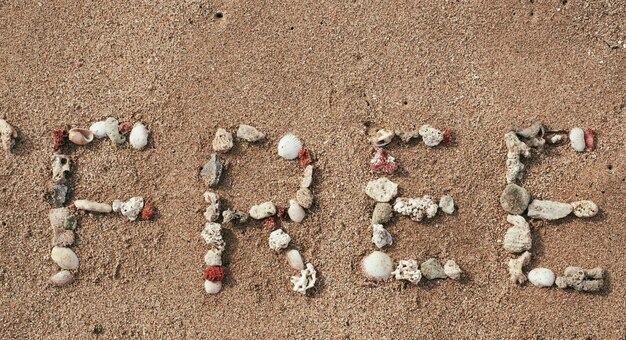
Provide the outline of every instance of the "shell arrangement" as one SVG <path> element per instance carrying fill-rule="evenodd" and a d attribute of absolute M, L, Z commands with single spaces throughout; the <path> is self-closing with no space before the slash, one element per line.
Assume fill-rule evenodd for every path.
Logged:
<path fill-rule="evenodd" d="M 393 276 L 398 280 L 402 280 L 417 285 L 423 277 L 429 280 L 450 278 L 456 280 L 460 279 L 462 273 L 461 269 L 454 260 L 448 260 L 443 267 L 437 258 L 430 258 L 420 264 L 415 260 L 400 260 L 394 271 L 392 258 L 381 250 L 393 244 L 392 236 L 383 225 L 391 221 L 394 212 L 408 217 L 412 220 L 418 222 L 435 217 L 440 210 L 447 214 L 453 214 L 455 210 L 453 198 L 449 195 L 444 195 L 437 201 L 433 196 L 427 195 L 417 198 L 400 197 L 396 198 L 398 191 L 398 185 L 386 177 L 381 177 L 367 183 L 364 190 L 366 195 L 376 201 L 371 220 L 372 243 L 379 249 L 364 257 L 361 263 L 361 267 L 367 279 L 373 281 L 385 281 Z M 380 129 L 369 139 L 374 148 L 374 155 L 369 164 L 372 173 L 392 176 L 398 168 L 398 164 L 385 147 L 391 143 L 397 135 L 402 143 L 407 143 L 412 139 L 421 138 L 427 147 L 435 147 L 441 144 L 447 146 L 453 143 L 451 129 L 441 131 L 429 125 L 423 125 L 416 131 L 394 131 L 387 129 Z"/>
<path fill-rule="evenodd" d="M 71 168 L 71 158 L 61 153 L 67 140 L 77 145 L 85 145 L 97 139 L 108 137 L 117 145 L 122 143 L 127 139 L 124 135 L 130 133 L 130 145 L 136 149 L 141 149 L 147 145 L 148 132 L 143 124 L 138 123 L 133 127 L 128 123 L 119 124 L 114 118 L 108 118 L 107 120 L 93 124 L 90 129 L 73 128 L 68 131 L 62 129 L 52 130 L 55 152 L 52 157 L 52 178 L 51 199 L 53 207 L 49 212 L 48 217 L 53 231 L 51 257 L 60 270 L 50 277 L 51 283 L 56 286 L 65 286 L 73 283 L 79 267 L 79 258 L 71 247 L 74 243 L 76 230 L 78 225 L 77 210 L 81 210 L 101 214 L 117 212 L 134 222 L 139 218 L 146 220 L 150 219 L 155 211 L 151 203 L 145 203 L 142 197 L 131 197 L 126 203 L 116 199 L 112 204 L 95 202 L 88 200 L 74 200 L 72 210 L 65 205 L 70 189 L 68 185 Z"/>
<path fill-rule="evenodd" d="M 313 288 L 317 279 L 317 273 L 313 265 L 305 262 L 299 251 L 290 247 L 291 237 L 278 225 L 288 221 L 300 224 L 306 216 L 306 210 L 313 205 L 313 196 L 310 189 L 312 183 L 313 167 L 309 151 L 298 137 L 290 133 L 283 136 L 277 144 L 277 150 L 278 156 L 286 160 L 294 160 L 299 158 L 300 165 L 304 169 L 300 187 L 289 201 L 288 208 L 277 207 L 273 201 L 263 202 L 253 206 L 247 210 L 240 210 L 233 208 L 223 209 L 218 192 L 208 191 L 203 194 L 207 206 L 204 216 L 207 221 L 201 235 L 209 249 L 204 257 L 205 264 L 204 275 L 204 287 L 207 294 L 216 294 L 220 292 L 226 271 L 222 262 L 222 254 L 227 246 L 221 235 L 222 228 L 235 224 L 241 225 L 249 223 L 250 218 L 259 221 L 263 228 L 269 232 L 268 245 L 276 254 L 284 252 L 288 263 L 297 273 L 290 280 L 293 285 L 293 291 L 306 295 L 309 289 Z M 222 159 L 234 146 L 233 134 L 221 128 L 218 129 L 212 142 L 213 153 L 202 168 L 200 174 L 210 191 L 219 187 L 225 163 Z M 239 125 L 236 135 L 238 139 L 251 143 L 255 143 L 265 140 L 265 134 L 260 132 L 254 127 L 247 125 Z"/>
<path fill-rule="evenodd" d="M 532 257 L 532 239 L 530 226 L 523 214 L 525 213 L 531 219 L 537 219 L 549 221 L 561 219 L 573 213 L 578 218 L 589 218 L 595 216 L 599 211 L 598 205 L 589 200 L 584 200 L 567 203 L 533 198 L 527 190 L 518 184 L 523 180 L 525 167 L 521 159 L 530 159 L 534 154 L 539 153 L 546 147 L 556 147 L 566 144 L 568 139 L 571 148 L 578 152 L 591 151 L 595 149 L 595 139 L 593 131 L 589 129 L 573 128 L 568 135 L 566 131 L 548 131 L 541 122 L 535 121 L 531 126 L 524 128 L 514 127 L 503 136 L 507 147 L 506 170 L 506 186 L 500 197 L 500 203 L 503 209 L 508 213 L 507 220 L 512 226 L 505 232 L 503 244 L 504 249 L 515 257 L 508 260 L 508 270 L 511 282 L 522 285 L 527 281 L 538 287 L 550 287 L 556 284 L 560 288 L 573 288 L 579 291 L 596 291 L 601 289 L 604 283 L 604 270 L 600 268 L 586 269 L 578 267 L 566 267 L 563 276 L 555 277 L 554 272 L 547 268 L 533 268 L 526 277 L 523 268 L 529 264 Z"/>

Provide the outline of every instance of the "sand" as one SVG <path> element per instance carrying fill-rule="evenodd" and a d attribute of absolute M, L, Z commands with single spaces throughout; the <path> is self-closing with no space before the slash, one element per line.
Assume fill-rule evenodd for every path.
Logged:
<path fill-rule="evenodd" d="M 553 1 L 411 2 L 317 1 L 313 3 L 233 1 L 161 1 L 154 4 L 117 2 L 0 2 L 0 112 L 21 134 L 11 158 L 0 157 L 0 338 L 9 338 L 343 338 L 580 338 L 617 339 L 626 337 L 626 235 L 624 227 L 626 72 L 624 1 Z M 211 154 L 211 140 L 218 126 L 233 131 L 241 123 L 254 125 L 268 135 L 268 143 L 252 146 L 239 143 L 228 157 L 232 165 L 219 192 L 231 206 L 246 207 L 271 199 L 285 205 L 299 184 L 299 165 L 278 159 L 273 147 L 283 133 L 292 131 L 314 151 L 316 204 L 302 224 L 285 226 L 304 256 L 315 264 L 321 279 L 311 298 L 290 291 L 291 268 L 267 247 L 267 232 L 257 224 L 225 230 L 227 278 L 219 296 L 206 296 L 202 284 L 204 245 L 201 239 L 204 185 L 198 171 Z M 509 284 L 502 239 L 508 225 L 498 200 L 504 185 L 505 148 L 502 136 L 513 124 L 528 125 L 536 118 L 552 129 L 591 128 L 597 132 L 598 148 L 594 152 L 576 153 L 564 146 L 533 158 L 523 185 L 536 197 L 565 201 L 590 198 L 601 207 L 601 215 L 590 220 L 570 218 L 555 223 L 533 222 L 534 256 L 531 267 L 546 266 L 560 273 L 567 265 L 607 268 L 609 286 L 597 295 Z M 404 196 L 451 193 L 459 207 L 457 213 L 420 224 L 396 217 L 388 228 L 396 241 L 388 253 L 395 259 L 454 258 L 467 274 L 463 281 L 428 282 L 414 288 L 400 283 L 366 284 L 359 268 L 359 260 L 374 249 L 368 223 L 374 203 L 361 190 L 373 176 L 366 166 L 372 152 L 365 134 L 378 127 L 409 128 L 425 124 L 453 129 L 458 143 L 453 147 L 428 149 L 422 144 L 389 147 L 403 170 L 395 178 Z M 140 152 L 103 142 L 64 149 L 73 158 L 72 197 L 108 201 L 142 195 L 159 208 L 156 221 L 131 223 L 118 216 L 81 216 L 76 251 L 82 263 L 76 284 L 62 289 L 51 287 L 47 280 L 55 268 L 49 257 L 51 231 L 47 220 L 52 129 L 68 125 L 83 127 L 106 116 L 145 123 L 152 134 L 148 148 Z"/>

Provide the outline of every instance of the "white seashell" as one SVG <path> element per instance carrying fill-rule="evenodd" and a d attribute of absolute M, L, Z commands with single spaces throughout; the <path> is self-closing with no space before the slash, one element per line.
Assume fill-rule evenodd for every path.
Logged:
<path fill-rule="evenodd" d="M 129 142 L 133 148 L 139 150 L 144 148 L 148 143 L 149 132 L 143 124 L 137 121 L 134 125 L 130 133 L 129 138 Z"/>
<path fill-rule="evenodd" d="M 17 132 L 5 119 L 0 119 L 0 142 L 2 146 L 5 151 L 10 152 L 15 142 L 14 139 L 17 138 Z"/>
<path fill-rule="evenodd" d="M 222 282 L 220 281 L 213 281 L 205 280 L 204 285 L 205 290 L 207 294 L 213 295 L 218 293 L 221 291 L 222 287 Z"/>
<path fill-rule="evenodd" d="M 583 129 L 576 127 L 571 130 L 569 134 L 570 144 L 573 149 L 579 152 L 585 151 L 586 146 L 585 142 L 584 133 Z"/>
<path fill-rule="evenodd" d="M 279 252 L 283 249 L 286 248 L 291 240 L 291 237 L 287 234 L 281 229 L 278 229 L 270 233 L 269 240 L 269 247 L 273 250 L 278 253 Z"/>
<path fill-rule="evenodd" d="M 559 219 L 565 217 L 571 213 L 573 209 L 573 206 L 567 203 L 564 203 L 546 200 L 542 200 L 534 199 L 528 207 L 527 215 L 532 218 L 536 219 L 553 220 Z"/>
<path fill-rule="evenodd" d="M 393 268 L 393 263 L 390 257 L 386 254 L 382 252 L 378 251 L 374 251 L 369 255 L 364 258 L 361 263 L 363 272 L 368 279 L 376 281 L 383 281 L 387 280 L 390 276 L 392 272 Z"/>
<path fill-rule="evenodd" d="M 306 269 L 301 270 L 300 276 L 292 276 L 290 280 L 293 285 L 294 285 L 293 290 L 302 294 L 306 294 L 307 290 L 313 287 L 316 281 L 316 271 L 311 263 L 306 263 Z"/>
<path fill-rule="evenodd" d="M 251 208 L 249 212 L 250 217 L 251 217 L 258 220 L 274 215 L 276 212 L 276 208 L 272 201 L 268 201 L 252 207 Z"/>
<path fill-rule="evenodd" d="M 88 200 L 76 200 L 75 202 L 74 200 L 74 205 L 77 209 L 81 210 L 92 211 L 90 212 L 108 213 L 112 212 L 112 206 L 109 204 L 104 203 L 100 203 Z"/>
<path fill-rule="evenodd" d="M 381 129 L 376 132 L 375 136 L 371 139 L 372 144 L 377 147 L 381 147 L 390 143 L 393 139 L 395 135 L 396 134 L 392 131 L 387 129 Z"/>
<path fill-rule="evenodd" d="M 144 206 L 144 201 L 142 197 L 133 197 L 125 202 L 121 204 L 120 211 L 122 215 L 126 217 L 131 221 L 135 221 L 142 210 Z"/>
<path fill-rule="evenodd" d="M 215 136 L 212 143 L 213 150 L 217 152 L 227 152 L 231 150 L 234 145 L 233 140 L 232 134 L 222 128 L 218 128 Z"/>
<path fill-rule="evenodd" d="M 100 121 L 91 125 L 89 129 L 93 134 L 95 138 L 100 139 L 107 137 L 107 131 L 106 129 L 107 125 L 105 121 Z"/>
<path fill-rule="evenodd" d="M 237 133 L 237 137 L 241 139 L 245 140 L 249 142 L 256 142 L 261 140 L 265 138 L 265 135 L 257 130 L 255 127 L 248 125 L 243 124 L 238 127 Z"/>
<path fill-rule="evenodd" d="M 368 183 L 365 189 L 365 193 L 371 198 L 378 202 L 388 202 L 392 199 L 397 195 L 397 189 L 398 185 L 385 177 L 383 177 L 376 180 L 373 180 Z"/>
<path fill-rule="evenodd" d="M 68 135 L 68 139 L 73 143 L 79 145 L 85 145 L 93 141 L 94 137 L 93 133 L 89 130 L 88 129 L 72 128 L 74 129 L 70 129 Z"/>
<path fill-rule="evenodd" d="M 523 284 L 527 279 L 523 272 L 523 267 L 527 265 L 530 261 L 531 257 L 531 253 L 527 251 L 515 259 L 510 259 L 508 263 L 508 269 L 510 276 L 510 280 L 512 283 Z"/>
<path fill-rule="evenodd" d="M 436 129 L 429 125 L 425 124 L 420 127 L 418 131 L 424 142 L 426 146 L 432 147 L 436 146 L 443 141 L 443 134 L 440 130 Z"/>
<path fill-rule="evenodd" d="M 599 211 L 598 206 L 593 202 L 589 200 L 583 200 L 581 201 L 572 202 L 571 204 L 573 208 L 573 212 L 575 216 L 583 218 L 592 217 L 596 215 Z"/>
<path fill-rule="evenodd" d="M 393 240 L 391 234 L 380 224 L 373 224 L 372 227 L 373 234 L 372 238 L 372 242 L 376 245 L 377 248 L 382 248 L 388 245 L 393 245 Z"/>
<path fill-rule="evenodd" d="M 53 261 L 63 269 L 72 270 L 76 270 L 79 265 L 79 261 L 77 256 L 71 249 L 63 247 L 58 247 L 54 246 L 51 252 L 51 257 Z"/>
<path fill-rule="evenodd" d="M 504 237 L 503 247 L 510 253 L 518 253 L 529 250 L 531 249 L 532 243 L 531 231 L 529 225 L 523 217 L 518 215 L 508 215 L 507 220 L 510 223 L 514 225 L 508 229 Z"/>
<path fill-rule="evenodd" d="M 66 270 L 63 270 L 58 272 L 50 277 L 50 281 L 56 286 L 60 286 L 59 287 L 71 284 L 74 280 L 74 276 L 70 271 Z"/>
<path fill-rule="evenodd" d="M 204 257 L 205 264 L 208 266 L 221 266 L 222 262 L 221 251 L 217 249 L 211 249 L 209 250 L 208 250 Z"/>
<path fill-rule="evenodd" d="M 550 269 L 544 268 L 533 268 L 528 274 L 528 279 L 534 286 L 541 287 L 550 287 L 554 284 L 555 280 L 555 275 Z"/>
<path fill-rule="evenodd" d="M 448 260 L 444 265 L 444 271 L 446 275 L 450 278 L 454 280 L 456 280 L 460 279 L 462 272 L 461 268 L 458 265 L 454 260 Z"/>
<path fill-rule="evenodd" d="M 299 157 L 299 153 L 303 146 L 302 142 L 295 135 L 291 134 L 285 134 L 280 140 L 278 144 L 278 155 L 282 158 L 289 160 L 295 159 Z"/>
<path fill-rule="evenodd" d="M 417 261 L 413 260 L 400 260 L 396 268 L 397 269 L 390 274 L 395 276 L 395 280 L 405 280 L 410 282 L 414 284 L 418 284 L 422 278 L 422 274 L 419 268 Z"/>
<path fill-rule="evenodd" d="M 305 213 L 304 209 L 300 206 L 296 200 L 290 200 L 290 205 L 287 211 L 290 219 L 295 222 L 298 223 L 302 222 L 302 221 L 305 217 Z"/>
<path fill-rule="evenodd" d="M 298 270 L 302 270 L 304 269 L 304 265 L 303 258 L 298 250 L 292 249 L 285 253 L 288 263 L 293 269 Z"/>
<path fill-rule="evenodd" d="M 109 117 L 105 121 L 105 130 L 107 135 L 110 139 L 112 141 L 116 144 L 120 144 L 125 142 L 126 138 L 119 133 L 119 121 L 114 118 Z"/>

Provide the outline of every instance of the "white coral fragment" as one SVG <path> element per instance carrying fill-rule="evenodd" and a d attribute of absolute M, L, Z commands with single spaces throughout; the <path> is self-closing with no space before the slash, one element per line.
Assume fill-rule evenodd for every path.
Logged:
<path fill-rule="evenodd" d="M 420 127 L 418 132 L 427 146 L 432 147 L 436 146 L 443 141 L 443 134 L 440 130 L 436 129 L 429 125 L 425 124 Z"/>
<path fill-rule="evenodd" d="M 431 195 L 426 195 L 421 198 L 397 198 L 393 207 L 394 211 L 403 215 L 408 216 L 414 221 L 419 222 L 426 218 L 431 218 L 435 216 L 439 207 Z"/>
<path fill-rule="evenodd" d="M 396 269 L 390 274 L 394 275 L 397 280 L 405 280 L 415 284 L 419 283 L 422 277 L 422 274 L 419 268 L 417 261 L 413 260 L 400 260 Z"/>
<path fill-rule="evenodd" d="M 283 249 L 287 247 L 291 240 L 291 237 L 281 229 L 278 229 L 270 233 L 269 240 L 269 247 L 273 250 L 278 253 L 279 252 Z"/>
<path fill-rule="evenodd" d="M 312 288 L 316 282 L 316 271 L 314 267 L 311 263 L 307 263 L 306 268 L 302 270 L 299 276 L 292 276 L 290 280 L 293 285 L 293 290 L 300 293 L 304 295 L 308 289 Z"/>
<path fill-rule="evenodd" d="M 208 222 L 205 226 L 201 234 L 202 237 L 208 245 L 213 247 L 221 253 L 225 248 L 225 242 L 222 237 L 221 232 L 221 224 Z"/>
<path fill-rule="evenodd" d="M 372 241 L 378 248 L 382 248 L 388 245 L 393 245 L 393 240 L 391 234 L 380 224 L 373 224 L 372 227 L 373 236 L 372 237 Z"/>
<path fill-rule="evenodd" d="M 505 235 L 503 247 L 510 253 L 518 253 L 529 250 L 531 249 L 532 243 L 531 231 L 528 223 L 522 216 L 516 215 L 507 215 L 507 221 L 513 225 L 513 226 L 508 229 Z"/>
<path fill-rule="evenodd" d="M 508 152 L 507 153 L 507 159 L 506 163 L 507 169 L 506 179 L 507 183 L 513 183 L 521 178 L 523 174 L 524 166 L 520 159 L 522 157 L 526 158 L 530 157 L 530 147 L 521 141 L 520 141 L 515 132 L 512 131 L 507 133 L 504 137 Z"/>
<path fill-rule="evenodd" d="M 523 272 L 523 267 L 527 265 L 530 261 L 531 257 L 531 253 L 526 251 L 519 257 L 515 259 L 510 259 L 508 263 L 508 269 L 510 276 L 510 281 L 513 283 L 522 284 L 526 282 L 527 278 Z"/>
<path fill-rule="evenodd" d="M 144 201 L 142 197 L 133 197 L 120 205 L 120 211 L 122 215 L 126 217 L 131 221 L 135 221 L 142 210 L 144 206 Z"/>

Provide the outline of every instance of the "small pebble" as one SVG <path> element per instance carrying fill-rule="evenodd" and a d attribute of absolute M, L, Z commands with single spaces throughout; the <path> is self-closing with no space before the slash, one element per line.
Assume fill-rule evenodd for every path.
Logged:
<path fill-rule="evenodd" d="M 388 202 L 392 199 L 397 195 L 397 191 L 398 185 L 385 177 L 383 177 L 378 179 L 370 181 L 367 185 L 365 189 L 366 194 L 377 202 L 381 202 L 383 203 Z"/>
<path fill-rule="evenodd" d="M 393 215 L 393 210 L 391 204 L 387 203 L 377 203 L 374 208 L 371 220 L 371 224 L 384 224 L 390 221 Z"/>
<path fill-rule="evenodd" d="M 288 263 L 293 269 L 298 270 L 304 270 L 304 262 L 302 256 L 299 251 L 295 249 L 291 249 L 285 253 Z"/>
<path fill-rule="evenodd" d="M 313 196 L 311 192 L 308 188 L 303 187 L 298 190 L 296 194 L 296 199 L 297 201 L 303 208 L 308 209 L 312 206 L 313 202 Z"/>
<path fill-rule="evenodd" d="M 302 222 L 305 217 L 306 214 L 302 206 L 300 206 L 296 200 L 290 200 L 290 205 L 287 212 L 290 219 L 295 222 L 298 223 Z"/>
<path fill-rule="evenodd" d="M 58 272 L 50 277 L 50 281 L 56 286 L 60 287 L 65 286 L 71 284 L 74 280 L 74 276 L 70 271 L 66 270 L 63 270 Z"/>
<path fill-rule="evenodd" d="M 219 249 L 211 249 L 209 250 L 208 250 L 204 257 L 205 264 L 210 267 L 213 266 L 220 266 L 222 265 L 222 261 L 221 252 Z"/>
<path fill-rule="evenodd" d="M 373 236 L 372 237 L 372 241 L 376 246 L 376 247 L 380 249 L 388 245 L 393 245 L 393 240 L 391 234 L 380 224 L 373 224 L 372 227 Z"/>
<path fill-rule="evenodd" d="M 291 237 L 281 229 L 278 229 L 270 233 L 269 238 L 269 247 L 277 253 L 286 248 L 289 244 L 291 240 Z"/>
<path fill-rule="evenodd" d="M 213 150 L 217 152 L 227 152 L 231 150 L 234 145 L 233 140 L 232 134 L 222 128 L 218 128 L 218 129 L 212 143 Z"/>
<path fill-rule="evenodd" d="M 65 247 L 58 247 L 54 246 L 51 252 L 51 257 L 53 261 L 63 269 L 70 270 L 75 270 L 79 267 L 79 262 L 78 258 L 74 252 L 70 249 Z"/>
<path fill-rule="evenodd" d="M 134 149 L 140 150 L 147 146 L 148 142 L 149 132 L 143 124 L 137 121 L 134 125 L 130 133 L 129 138 L 129 142 Z"/>
<path fill-rule="evenodd" d="M 66 247 L 70 246 L 74 243 L 75 239 L 74 231 L 70 230 L 60 229 L 56 229 L 53 232 L 52 246 L 62 247 Z"/>
<path fill-rule="evenodd" d="M 436 146 L 443 141 L 443 134 L 440 130 L 436 129 L 429 125 L 425 124 L 420 127 L 418 131 L 424 142 L 426 146 L 432 147 Z"/>
<path fill-rule="evenodd" d="M 448 260 L 444 265 L 444 271 L 447 277 L 452 279 L 455 280 L 459 280 L 461 276 L 462 272 L 461 268 L 458 265 L 454 260 Z"/>
<path fill-rule="evenodd" d="M 577 127 L 572 129 L 569 134 L 570 144 L 573 149 L 579 152 L 584 152 L 586 147 L 584 131 L 580 128 Z"/>
<path fill-rule="evenodd" d="M 304 169 L 304 173 L 300 186 L 302 188 L 309 188 L 312 183 L 313 177 L 313 166 L 311 165 L 306 165 L 308 166 Z"/>
<path fill-rule="evenodd" d="M 55 207 L 59 208 L 63 206 L 66 201 L 67 194 L 68 192 L 68 188 L 66 185 L 62 184 L 57 184 L 52 187 L 53 193 L 53 202 Z"/>
<path fill-rule="evenodd" d="M 272 201 L 268 201 L 252 207 L 251 208 L 249 212 L 250 217 L 254 219 L 260 220 L 276 214 L 276 208 Z"/>
<path fill-rule="evenodd" d="M 452 197 L 449 195 L 444 195 L 440 198 L 439 203 L 439 207 L 444 213 L 449 214 L 449 215 L 454 213 L 455 209 L 454 201 Z"/>
<path fill-rule="evenodd" d="M 63 224 L 63 228 L 66 230 L 75 230 L 77 227 L 78 222 L 76 217 L 72 215 L 68 215 L 64 220 Z"/>
<path fill-rule="evenodd" d="M 295 159 L 299 157 L 300 150 L 302 149 L 303 145 L 299 138 L 292 134 L 285 134 L 280 140 L 277 147 L 278 151 L 278 155 L 282 158 L 289 160 Z"/>
<path fill-rule="evenodd" d="M 430 258 L 422 263 L 420 267 L 421 272 L 424 277 L 429 280 L 438 279 L 443 279 L 448 278 L 443 268 L 438 260 L 434 258 Z"/>
<path fill-rule="evenodd" d="M 587 218 L 591 217 L 596 216 L 599 211 L 598 206 L 593 202 L 589 200 L 583 200 L 579 201 L 573 202 L 571 204 L 573 208 L 573 212 L 575 216 L 583 218 Z"/>
<path fill-rule="evenodd" d="M 571 213 L 574 207 L 570 204 L 552 201 L 535 199 L 531 203 L 528 208 L 528 216 L 535 219 L 554 220 L 559 219 L 565 217 Z"/>
<path fill-rule="evenodd" d="M 258 131 L 255 127 L 249 125 L 245 125 L 243 124 L 238 127 L 237 133 L 237 137 L 251 143 L 257 142 L 262 140 L 265 138 L 265 134 L 262 133 Z"/>
<path fill-rule="evenodd" d="M 62 207 L 63 208 L 59 208 L 51 209 L 49 211 L 48 216 L 50 223 L 53 228 L 58 229 L 62 228 L 67 217 L 70 216 L 70 212 L 68 208 Z"/>
<path fill-rule="evenodd" d="M 204 180 L 206 184 L 210 187 L 214 187 L 218 185 L 221 178 L 222 173 L 223 169 L 223 163 L 220 157 L 216 154 L 212 154 L 209 160 L 203 167 L 200 173 Z"/>
<path fill-rule="evenodd" d="M 218 293 L 221 291 L 222 287 L 222 282 L 220 281 L 213 281 L 205 280 L 204 285 L 205 290 L 207 294 L 213 295 Z"/>
<path fill-rule="evenodd" d="M 534 286 L 539 287 L 550 287 L 554 284 L 555 280 L 555 275 L 550 269 L 544 268 L 533 268 L 528 274 L 528 279 Z"/>
<path fill-rule="evenodd" d="M 393 268 L 393 263 L 390 257 L 386 254 L 382 252 L 378 251 L 374 251 L 363 259 L 361 265 L 365 275 L 369 279 L 375 281 L 384 281 L 388 279 L 391 275 Z"/>
<path fill-rule="evenodd" d="M 513 183 L 509 183 L 511 184 L 507 184 L 500 198 L 500 203 L 503 209 L 507 212 L 514 215 L 518 215 L 523 213 L 527 208 L 531 198 L 530 195 L 526 189 Z"/>

